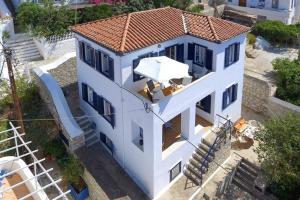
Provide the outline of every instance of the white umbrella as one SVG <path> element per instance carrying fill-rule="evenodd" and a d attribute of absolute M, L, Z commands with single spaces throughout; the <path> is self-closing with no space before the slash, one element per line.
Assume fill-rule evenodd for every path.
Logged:
<path fill-rule="evenodd" d="M 165 56 L 160 56 L 162 57 L 153 57 L 145 58 L 141 59 L 139 64 L 134 70 L 134 72 L 141 75 L 149 78 L 155 81 L 162 83 L 170 80 L 176 78 L 188 77 L 189 76 L 188 71 L 189 66 L 186 64 L 181 63 L 175 60 L 169 58 Z"/>

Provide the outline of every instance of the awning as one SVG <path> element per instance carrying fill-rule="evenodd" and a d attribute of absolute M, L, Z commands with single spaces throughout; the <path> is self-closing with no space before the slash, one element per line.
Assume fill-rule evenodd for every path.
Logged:
<path fill-rule="evenodd" d="M 189 76 L 188 71 L 189 66 L 186 64 L 181 63 L 175 60 L 169 58 L 165 56 L 160 56 L 162 57 L 153 57 L 141 59 L 139 64 L 134 70 L 134 72 L 141 75 L 149 78 L 160 83 L 168 81 L 172 79 L 176 79 L 180 78 L 187 77 Z"/>

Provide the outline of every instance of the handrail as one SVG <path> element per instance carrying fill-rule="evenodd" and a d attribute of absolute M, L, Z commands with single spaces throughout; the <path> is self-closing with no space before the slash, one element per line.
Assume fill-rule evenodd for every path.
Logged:
<path fill-rule="evenodd" d="M 217 136 L 214 141 L 214 143 L 210 146 L 209 150 L 206 154 L 204 158 L 201 163 L 200 169 L 201 177 L 201 183 L 202 181 L 202 176 L 203 172 L 202 174 L 203 167 L 205 163 L 208 159 L 208 158 L 212 152 L 217 142 L 219 142 L 220 137 L 225 135 L 226 138 L 226 133 L 229 127 L 231 129 L 232 122 L 230 120 L 226 119 L 227 121 L 224 125 L 224 130 L 222 130 L 222 133 L 217 135 Z M 227 127 L 227 123 L 229 123 L 228 125 Z"/>

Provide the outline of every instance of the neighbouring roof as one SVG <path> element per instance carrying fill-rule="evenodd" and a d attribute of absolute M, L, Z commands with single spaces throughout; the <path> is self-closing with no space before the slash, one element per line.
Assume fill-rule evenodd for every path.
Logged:
<path fill-rule="evenodd" d="M 73 31 L 95 42 L 116 52 L 125 53 L 139 49 L 184 35 L 191 35 L 209 41 L 218 43 L 239 35 L 243 33 L 248 32 L 250 28 L 239 24 L 209 16 L 205 16 L 186 12 L 178 9 L 168 7 L 131 13 L 125 15 L 117 16 L 77 25 L 72 27 Z"/>

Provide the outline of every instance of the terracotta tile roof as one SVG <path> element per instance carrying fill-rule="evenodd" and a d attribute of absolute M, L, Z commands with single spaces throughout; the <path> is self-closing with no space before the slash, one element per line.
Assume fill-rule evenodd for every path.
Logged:
<path fill-rule="evenodd" d="M 208 16 L 204 16 L 186 12 L 181 10 L 169 7 L 165 8 L 136 12 L 134 12 L 129 14 L 77 25 L 72 28 L 73 31 L 90 39 L 101 45 L 106 47 L 116 52 L 125 53 L 152 45 L 184 35 L 188 34 L 213 42 L 222 42 L 250 30 L 249 28 L 238 24 L 217 18 Z"/>

